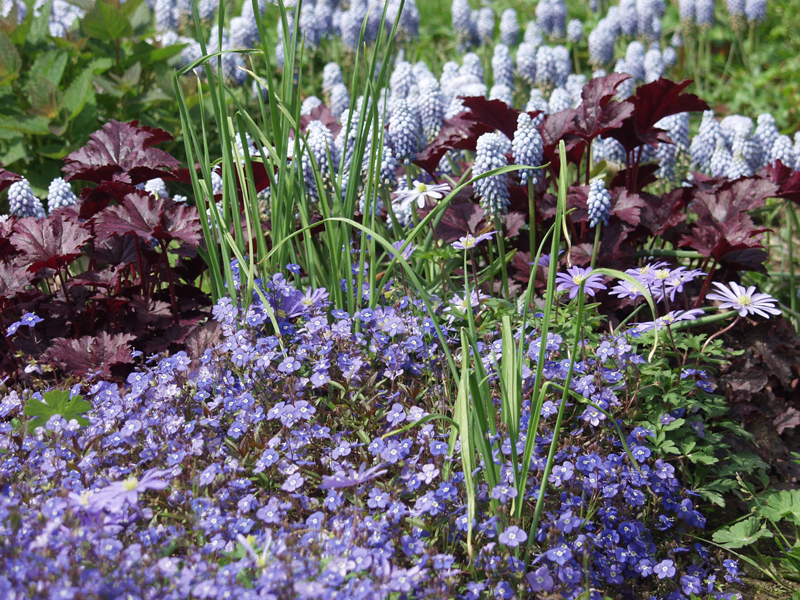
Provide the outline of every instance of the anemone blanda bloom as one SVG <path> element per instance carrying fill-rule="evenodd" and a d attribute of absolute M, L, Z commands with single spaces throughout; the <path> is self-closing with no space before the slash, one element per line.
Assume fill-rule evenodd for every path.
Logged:
<path fill-rule="evenodd" d="M 474 236 L 470 233 L 456 241 L 452 243 L 452 247 L 458 250 L 468 250 L 474 248 L 481 242 L 492 237 L 496 232 L 492 231 L 492 232 L 487 233 L 476 236 Z"/>
<path fill-rule="evenodd" d="M 602 289 L 606 289 L 606 287 L 602 282 L 603 276 L 598 274 L 593 274 L 591 267 L 585 269 L 580 267 L 575 266 L 567 270 L 567 274 L 561 273 L 557 274 L 557 291 L 569 291 L 569 300 L 574 299 L 577 295 L 581 285 L 583 283 L 585 293 L 590 296 L 594 296 L 596 291 Z"/>
<path fill-rule="evenodd" d="M 720 308 L 724 309 L 731 308 L 738 311 L 741 318 L 753 314 L 768 318 L 770 314 L 779 316 L 782 312 L 774 305 L 778 302 L 767 293 L 756 293 L 756 286 L 745 288 L 734 282 L 729 283 L 729 287 L 719 282 L 712 282 L 718 291 L 707 295 L 707 299 L 721 301 Z"/>
<path fill-rule="evenodd" d="M 427 184 L 421 181 L 414 181 L 414 189 L 405 190 L 401 190 L 397 192 L 395 199 L 399 205 L 404 206 L 415 202 L 419 208 L 423 208 L 429 198 L 437 202 L 442 199 L 451 189 L 450 185 L 445 183 L 439 184 Z"/>
<path fill-rule="evenodd" d="M 687 311 L 677 310 L 679 311 L 672 311 L 654 321 L 643 322 L 637 325 L 637 330 L 641 332 L 647 331 L 656 328 L 664 327 L 681 321 L 690 320 L 694 320 L 705 312 L 701 309 L 692 309 Z"/>

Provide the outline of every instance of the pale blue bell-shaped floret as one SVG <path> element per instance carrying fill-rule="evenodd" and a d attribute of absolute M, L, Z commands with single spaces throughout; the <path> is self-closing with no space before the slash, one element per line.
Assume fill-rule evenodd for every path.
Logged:
<path fill-rule="evenodd" d="M 515 164 L 536 167 L 541 166 L 543 152 L 543 141 L 540 134 L 530 116 L 526 113 L 520 113 L 517 122 L 517 126 L 512 143 L 512 152 Z M 537 171 L 526 169 L 518 171 L 521 185 L 527 185 L 529 181 L 533 184 L 537 184 Z"/>
<path fill-rule="evenodd" d="M 793 168 L 794 164 L 794 156 L 792 139 L 786 135 L 779 135 L 775 140 L 769 154 L 768 162 L 772 164 L 779 160 L 786 166 Z"/>
<path fill-rule="evenodd" d="M 480 81 L 484 82 L 484 72 L 480 58 L 475 52 L 470 52 L 464 55 L 460 72 L 461 75 L 472 75 Z"/>
<path fill-rule="evenodd" d="M 644 63 L 646 51 L 644 45 L 638 40 L 633 40 L 628 45 L 626 49 L 625 60 L 628 69 L 627 72 L 631 74 L 636 81 L 643 81 L 645 77 L 645 67 Z"/>
<path fill-rule="evenodd" d="M 43 218 L 46 216 L 44 208 L 41 201 L 35 196 L 27 179 L 23 178 L 22 180 L 12 183 L 8 190 L 8 195 L 9 213 L 21 217 L 28 217 Z"/>
<path fill-rule="evenodd" d="M 609 223 L 609 219 L 611 208 L 611 197 L 610 193 L 606 188 L 604 179 L 595 179 L 590 182 L 590 187 L 587 202 L 589 222 L 591 227 L 596 227 L 598 223 L 602 222 L 606 227 Z"/>
<path fill-rule="evenodd" d="M 535 47 L 542 45 L 544 41 L 544 33 L 539 25 L 536 21 L 530 21 L 527 26 L 522 40 L 526 43 L 531 44 Z"/>
<path fill-rule="evenodd" d="M 570 95 L 573 107 L 578 107 L 582 101 L 582 94 L 583 88 L 587 83 L 585 74 L 570 74 L 568 77 L 564 87 Z"/>
<path fill-rule="evenodd" d="M 324 94 L 329 95 L 332 91 L 334 86 L 338 84 L 344 84 L 344 81 L 341 67 L 338 63 L 330 62 L 324 66 L 322 74 L 322 90 Z"/>
<path fill-rule="evenodd" d="M 636 4 L 636 0 L 620 0 L 619 5 L 619 25 L 621 34 L 626 36 L 633 37 L 637 35 L 639 22 L 638 14 Z"/>
<path fill-rule="evenodd" d="M 476 26 L 473 22 L 471 16 L 471 8 L 468 0 L 453 0 L 451 13 L 452 17 L 452 25 L 453 31 L 456 37 L 461 44 L 468 44 L 471 40 L 476 30 Z"/>
<path fill-rule="evenodd" d="M 516 45 L 519 35 L 519 26 L 517 18 L 517 12 L 512 8 L 507 8 L 502 13 L 499 27 L 500 31 L 500 36 L 502 43 L 509 47 Z"/>
<path fill-rule="evenodd" d="M 476 23 L 477 30 L 481 45 L 494 38 L 495 19 L 493 10 L 487 6 L 480 9 Z"/>
<path fill-rule="evenodd" d="M 601 19 L 597 26 L 591 31 L 588 37 L 588 42 L 590 58 L 590 63 L 596 68 L 610 63 L 613 59 L 616 36 L 610 23 L 607 19 Z"/>
<path fill-rule="evenodd" d="M 473 175 L 478 176 L 499 168 L 507 166 L 508 162 L 505 155 L 511 151 L 511 144 L 507 137 L 500 133 L 485 133 L 478 138 L 475 159 L 473 165 Z M 482 208 L 491 216 L 507 214 L 510 197 L 507 184 L 507 174 L 503 174 L 493 175 L 475 181 L 474 188 Z"/>
<path fill-rule="evenodd" d="M 78 199 L 72 190 L 70 185 L 63 178 L 59 177 L 52 180 L 48 189 L 48 212 L 52 212 L 59 208 L 73 205 L 77 203 Z"/>
<path fill-rule="evenodd" d="M 578 19 L 573 19 L 568 22 L 567 28 L 567 37 L 568 41 L 574 44 L 578 43 L 582 40 L 583 36 L 583 23 Z"/>
<path fill-rule="evenodd" d="M 496 84 L 491 89 L 489 93 L 489 100 L 499 100 L 503 102 L 508 106 L 513 108 L 514 103 L 513 100 L 513 90 L 508 86 L 504 84 Z"/>
<path fill-rule="evenodd" d="M 402 160 L 407 164 L 416 157 L 419 141 L 420 127 L 421 129 L 419 114 L 410 108 L 406 100 L 398 100 L 394 102 L 391 118 L 389 122 L 388 134 L 396 157 Z"/>
<path fill-rule="evenodd" d="M 752 24 L 763 22 L 766 18 L 767 0 L 746 0 L 745 5 L 745 14 L 749 23 Z"/>
<path fill-rule="evenodd" d="M 516 68 L 518 76 L 527 83 L 532 86 L 536 80 L 536 58 L 538 46 L 528 42 L 523 42 L 518 48 L 516 56 Z"/>
<path fill-rule="evenodd" d="M 713 26 L 715 22 L 715 11 L 714 0 L 695 0 L 695 14 L 697 26 L 703 29 L 707 29 Z"/>
<path fill-rule="evenodd" d="M 343 84 L 336 84 L 331 91 L 330 104 L 329 108 L 330 108 L 332 114 L 341 120 L 346 119 L 346 114 L 350 107 L 350 96 L 347 87 Z"/>
<path fill-rule="evenodd" d="M 771 151 L 776 139 L 779 137 L 780 133 L 777 127 L 774 117 L 770 113 L 765 113 L 758 116 L 755 130 L 753 134 L 753 139 L 761 145 L 763 159 L 764 158 L 765 163 L 768 159 Z"/>
<path fill-rule="evenodd" d="M 514 63 L 507 46 L 501 43 L 495 45 L 494 52 L 492 59 L 493 83 L 496 84 L 507 85 L 510 89 L 514 87 L 513 75 L 514 71 Z"/>
<path fill-rule="evenodd" d="M 548 102 L 550 112 L 553 114 L 572 108 L 572 98 L 569 92 L 564 88 L 558 87 L 553 90 Z"/>
<path fill-rule="evenodd" d="M 675 48 L 671 46 L 667 46 L 662 52 L 662 59 L 665 67 L 670 67 L 674 66 L 677 62 L 678 56 L 677 52 Z"/>
<path fill-rule="evenodd" d="M 438 134 L 442 126 L 445 108 L 439 82 L 433 76 L 422 79 L 420 85 L 420 89 L 418 101 L 418 107 L 420 118 L 422 133 L 425 142 L 430 142 L 434 140 Z"/>
<path fill-rule="evenodd" d="M 313 96 L 309 96 L 302 101 L 300 112 L 301 116 L 309 115 L 316 108 L 323 104 L 322 100 L 317 97 L 312 95 Z"/>
<path fill-rule="evenodd" d="M 645 74 L 644 79 L 645 83 L 651 83 L 661 78 L 664 74 L 665 67 L 661 52 L 659 48 L 653 47 L 645 53 L 644 62 L 643 61 Z"/>
<path fill-rule="evenodd" d="M 390 88 L 392 93 L 392 97 L 396 99 L 403 99 L 407 98 L 411 89 L 416 83 L 416 79 L 413 72 L 413 66 L 408 62 L 403 60 L 397 62 L 393 71 L 390 77 Z"/>
<path fill-rule="evenodd" d="M 718 136 L 716 140 L 716 145 L 709 164 L 709 175 L 716 177 L 722 177 L 727 176 L 732 160 L 732 156 L 727 147 L 726 141 L 723 136 Z"/>
<path fill-rule="evenodd" d="M 718 122 L 715 117 L 713 110 L 704 111 L 698 133 L 692 138 L 689 151 L 694 164 L 700 171 L 707 172 L 709 168 L 711 159 L 716 147 L 717 138 L 723 136 Z"/>
<path fill-rule="evenodd" d="M 696 19 L 696 7 L 695 0 L 679 0 L 678 6 L 679 10 L 679 17 L 683 26 L 694 24 Z"/>

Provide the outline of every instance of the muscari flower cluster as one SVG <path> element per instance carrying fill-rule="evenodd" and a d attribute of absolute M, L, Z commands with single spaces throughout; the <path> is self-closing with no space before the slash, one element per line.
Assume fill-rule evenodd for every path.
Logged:
<path fill-rule="evenodd" d="M 0 496 L 0 590 L 10 599 L 131 594 L 143 598 L 382 598 L 397 594 L 419 597 L 524 597 L 541 592 L 576 598 L 588 585 L 614 595 L 662 598 L 721 597 L 728 582 L 738 581 L 735 561 L 722 563 L 686 534 L 706 523 L 672 464 L 655 456 L 649 441 L 652 432 L 638 427 L 628 434 L 629 457 L 605 419 L 617 409 L 633 366 L 643 361 L 633 347 L 635 340 L 618 331 L 576 362 L 572 388 L 589 403 L 569 407 L 574 429 L 562 438 L 548 482 L 547 503 L 538 529 L 531 531 L 492 512 L 489 507 L 534 502 L 545 466 L 558 400 L 545 401 L 532 457 L 530 483 L 520 496 L 514 487 L 512 454 L 522 456 L 531 416 L 530 401 L 523 404 L 521 437 L 514 446 L 504 434 L 491 440 L 501 478 L 494 487 L 479 483 L 474 527 L 475 569 L 465 570 L 467 557 L 459 550 L 469 524 L 461 463 L 449 458 L 447 437 L 429 421 L 397 434 L 391 433 L 443 409 L 443 353 L 420 301 L 407 296 L 350 313 L 330 309 L 325 289 L 299 291 L 280 274 L 260 283 L 269 305 L 255 297 L 247 308 L 222 299 L 213 309 L 223 340 L 193 360 L 183 351 L 167 357 L 151 357 L 121 385 L 101 380 L 73 387 L 93 404 L 85 427 L 56 415 L 21 438 L 10 421 L 21 416 L 25 402 L 41 394 L 11 392 L 0 401 L 0 475 L 6 483 Z M 545 378 L 563 383 L 569 363 L 563 337 L 551 332 L 544 344 L 535 328 L 520 332 L 531 361 L 545 351 Z M 499 334 L 479 343 L 477 349 L 494 387 L 503 349 Z M 281 339 L 269 332 L 269 313 L 279 322 Z M 408 391 L 421 385 L 432 392 L 413 398 Z M 516 552 L 531 546 L 531 561 L 524 563 Z M 522 372 L 526 391 L 534 384 L 531 371 Z M 449 344 L 458 345 L 455 331 L 444 328 Z"/>

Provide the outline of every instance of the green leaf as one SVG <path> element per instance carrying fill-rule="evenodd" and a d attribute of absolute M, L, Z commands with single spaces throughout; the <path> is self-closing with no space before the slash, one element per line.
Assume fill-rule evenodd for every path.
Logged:
<path fill-rule="evenodd" d="M 52 0 L 49 0 L 42 8 L 38 16 L 33 19 L 26 41 L 26 46 L 34 46 L 45 40 L 49 35 L 49 25 L 51 14 Z"/>
<path fill-rule="evenodd" d="M 56 50 L 50 50 L 39 54 L 30 69 L 28 76 L 32 78 L 35 76 L 45 78 L 53 84 L 57 86 L 61 81 L 68 59 L 68 53 Z"/>
<path fill-rule="evenodd" d="M 0 30 L 0 82 L 8 82 L 14 79 L 19 73 L 22 65 L 22 61 L 18 51 L 9 37 Z"/>
<path fill-rule="evenodd" d="M 773 537 L 771 532 L 761 525 L 760 520 L 754 517 L 751 517 L 726 528 L 722 528 L 713 534 L 713 540 L 723 547 L 729 549 L 741 548 L 750 545 L 763 538 L 769 538 Z"/>
<path fill-rule="evenodd" d="M 785 518 L 795 524 L 800 524 L 800 490 L 794 489 L 790 490 L 783 490 L 766 494 L 761 498 L 767 501 L 760 505 L 760 511 L 763 516 L 774 521 L 779 521 Z"/>
<path fill-rule="evenodd" d="M 43 394 L 44 402 L 34 399 L 30 399 L 23 410 L 24 414 L 33 417 L 29 423 L 31 427 L 43 426 L 52 416 L 59 415 L 68 421 L 74 418 L 81 426 L 87 426 L 90 422 L 82 415 L 92 409 L 91 404 L 83 400 L 81 395 L 70 397 L 70 391 L 54 390 Z"/>
<path fill-rule="evenodd" d="M 49 123 L 49 119 L 41 116 L 27 115 L 18 115 L 13 118 L 7 117 L 0 117 L 0 137 L 5 137 L 2 132 L 7 131 L 31 135 L 49 135 L 50 131 L 48 127 Z"/>
<path fill-rule="evenodd" d="M 84 71 L 77 76 L 69 85 L 64 94 L 63 101 L 63 105 L 69 113 L 69 119 L 72 120 L 79 114 L 89 99 L 94 93 L 92 86 L 92 79 L 94 75 L 91 67 L 87 67 Z"/>
<path fill-rule="evenodd" d="M 95 4 L 94 8 L 85 15 L 81 23 L 82 28 L 84 33 L 90 37 L 104 41 L 113 42 L 125 37 L 133 34 L 133 28 L 130 22 L 120 9 L 115 8 L 101 0 L 98 0 Z"/>

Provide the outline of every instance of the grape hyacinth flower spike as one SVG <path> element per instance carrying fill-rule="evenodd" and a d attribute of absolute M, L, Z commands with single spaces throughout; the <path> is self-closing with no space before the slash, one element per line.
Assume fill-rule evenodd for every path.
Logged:
<path fill-rule="evenodd" d="M 604 180 L 600 179 L 595 179 L 590 182 L 590 188 L 587 203 L 589 215 L 589 225 L 594 228 L 601 222 L 607 226 L 609 223 L 609 219 L 611 207 L 611 197 L 610 192 L 606 189 Z"/>
<path fill-rule="evenodd" d="M 508 162 L 505 155 L 510 150 L 508 140 L 504 135 L 496 133 L 487 133 L 480 136 L 477 142 L 476 155 L 473 167 L 473 175 L 479 176 L 495 169 L 507 166 Z M 510 196 L 507 185 L 507 174 L 487 176 L 474 182 L 474 188 L 480 200 L 481 207 L 493 216 L 507 213 L 510 200 Z"/>
<path fill-rule="evenodd" d="M 40 200 L 35 196 L 27 179 L 23 179 L 13 183 L 8 190 L 8 195 L 9 213 L 21 217 L 28 217 L 43 218 L 46 216 L 44 208 Z"/>
<path fill-rule="evenodd" d="M 541 166 L 543 151 L 543 142 L 540 134 L 528 113 L 520 113 L 517 120 L 517 127 L 512 144 L 513 157 L 516 164 L 521 165 L 535 167 Z M 537 181 L 536 171 L 527 169 L 519 170 L 520 181 L 523 186 L 530 182 L 535 185 Z"/>

